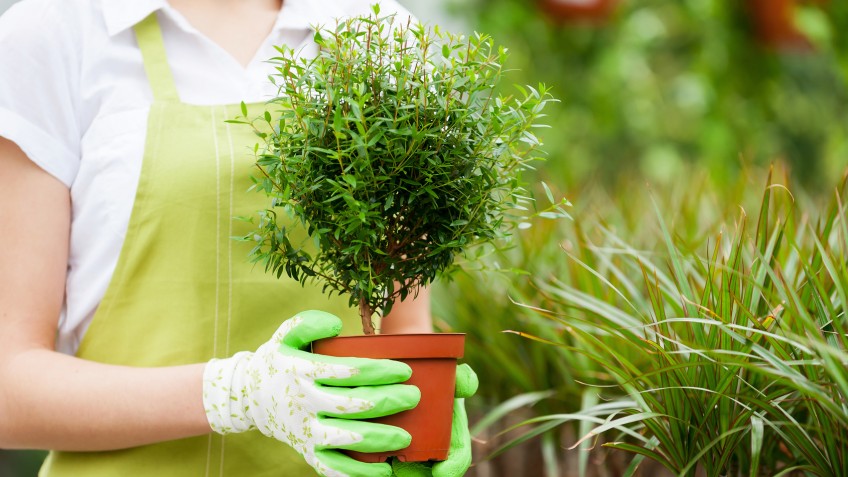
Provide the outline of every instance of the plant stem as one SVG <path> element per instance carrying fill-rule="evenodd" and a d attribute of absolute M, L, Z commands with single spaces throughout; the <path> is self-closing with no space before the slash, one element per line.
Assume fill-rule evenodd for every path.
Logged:
<path fill-rule="evenodd" d="M 371 318 L 373 315 L 374 310 L 369 304 L 366 297 L 360 299 L 359 305 L 360 315 L 363 330 L 364 334 L 368 335 L 372 335 L 376 334 Z"/>

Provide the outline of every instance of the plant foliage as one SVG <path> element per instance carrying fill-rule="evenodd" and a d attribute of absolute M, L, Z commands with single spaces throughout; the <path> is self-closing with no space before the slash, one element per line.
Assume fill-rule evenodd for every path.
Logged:
<path fill-rule="evenodd" d="M 601 231 L 601 243 L 594 243 L 586 234 L 579 249 L 563 256 L 574 264 L 579 283 L 566 275 L 534 279 L 538 291 L 527 310 L 549 322 L 548 334 L 517 333 L 560 353 L 560 359 L 570 363 L 577 353 L 603 373 L 588 377 L 604 402 L 573 411 L 548 413 L 523 423 L 525 432 L 498 452 L 571 421 L 589 423 L 580 444 L 590 444 L 601 435 L 609 441 L 604 446 L 638 454 L 627 475 L 632 475 L 645 458 L 658 462 L 676 475 L 738 476 L 783 475 L 845 475 L 848 470 L 848 375 L 848 339 L 845 310 L 848 287 L 846 212 L 843 200 L 846 189 L 844 182 L 823 212 L 806 204 L 799 214 L 802 205 L 780 184 L 769 181 L 754 221 L 742 213 L 732 233 L 720 233 L 695 249 L 683 243 L 658 210 L 661 254 L 637 249 L 608 229 Z"/>
<path fill-rule="evenodd" d="M 672 186 L 646 188 L 635 180 L 623 181 L 613 196 L 598 182 L 570 192 L 574 199 L 573 221 L 537 224 L 516 236 L 514 247 L 495 257 L 504 266 L 521 267 L 532 274 L 502 284 L 466 274 L 434 288 L 434 313 L 442 330 L 460 329 L 468 334 L 466 359 L 487 385 L 470 404 L 472 415 L 486 414 L 474 427 L 481 446 L 477 468 L 489 466 L 493 476 L 511 475 L 500 470 L 514 461 L 544 460 L 548 476 L 570 475 L 577 465 L 588 475 L 845 475 L 847 431 L 844 369 L 848 359 L 845 337 L 846 265 L 845 188 L 804 189 L 780 171 L 767 181 L 768 169 L 750 168 L 742 181 L 730 184 L 700 168 L 691 170 Z M 512 425 L 536 417 L 518 428 Z M 581 436 L 589 436 L 570 451 Z"/>
<path fill-rule="evenodd" d="M 247 238 L 257 241 L 252 257 L 278 276 L 285 274 L 302 282 L 319 278 L 331 292 L 350 295 L 351 305 L 358 304 L 367 333 L 373 311 L 389 312 L 394 299 L 403 299 L 451 268 L 456 256 L 475 244 L 490 243 L 509 235 L 517 223 L 509 219 L 512 211 L 528 202 L 519 176 L 537 156 L 540 143 L 533 131 L 545 105 L 552 100 L 544 86 L 522 88 L 513 96 L 493 95 L 507 55 L 505 49 L 496 47 L 490 37 L 480 34 L 464 37 L 398 19 L 395 15 L 381 16 L 376 6 L 372 15 L 339 20 L 333 29 L 320 29 L 314 38 L 321 51 L 313 58 L 304 58 L 291 48 L 279 47 L 274 80 L 280 95 L 269 103 L 277 109 L 251 122 L 265 145 L 256 150 L 261 174 L 255 186 L 273 199 L 269 209 L 260 213 L 257 231 Z M 292 215 L 318 245 L 315 253 L 290 239 L 287 222 L 279 214 Z M 544 214 L 559 216 L 566 214 L 556 205 Z"/>

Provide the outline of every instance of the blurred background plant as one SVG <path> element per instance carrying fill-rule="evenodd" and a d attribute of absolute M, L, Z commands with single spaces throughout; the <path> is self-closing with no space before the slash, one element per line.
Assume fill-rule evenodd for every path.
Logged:
<path fill-rule="evenodd" d="M 434 287 L 434 314 L 440 329 L 468 332 L 467 360 L 481 377 L 481 389 L 469 403 L 477 439 L 473 476 L 848 475 L 848 388 L 845 311 L 848 300 L 848 238 L 842 177 L 848 169 L 848 2 L 787 0 L 400 0 L 422 20 L 461 30 L 487 32 L 510 50 L 508 84 L 546 83 L 561 102 L 549 111 L 552 129 L 541 131 L 549 158 L 536 175 L 574 204 L 569 222 L 540 221 L 517 236 L 513 249 L 488 259 L 505 274 L 466 274 Z M 41 454 L 0 452 L 0 476 L 32 476 Z M 0 0 L 0 11 L 13 2 Z"/>
<path fill-rule="evenodd" d="M 478 475 L 662 475 L 658 463 L 671 475 L 848 475 L 848 443 L 845 305 L 848 294 L 848 228 L 844 202 L 796 188 L 785 174 L 773 181 L 766 171 L 747 169 L 738 184 L 718 187 L 706 174 L 693 172 L 676 186 L 653 192 L 637 185 L 606 198 L 596 193 L 575 198 L 574 222 L 551 229 L 548 223 L 521 237 L 509 257 L 496 258 L 504 263 L 519 262 L 533 272 L 498 289 L 477 279 L 460 280 L 437 290 L 436 311 L 444 327 L 470 333 L 466 358 L 486 385 L 477 403 Z M 648 456 L 644 461 L 627 453 Z"/>
<path fill-rule="evenodd" d="M 665 475 L 656 467 L 659 461 L 675 475 L 774 475 L 801 466 L 811 475 L 848 475 L 845 370 L 847 363 L 844 304 L 848 293 L 848 229 L 844 204 L 832 193 L 810 193 L 790 180 L 786 168 L 773 180 L 766 169 L 746 167 L 737 182 L 718 181 L 702 170 L 689 170 L 678 183 L 652 190 L 637 182 L 622 186 L 612 196 L 596 186 L 574 191 L 573 223 L 539 222 L 522 235 L 508 255 L 491 258 L 493 265 L 519 266 L 531 272 L 508 280 L 495 277 L 462 276 L 437 288 L 434 309 L 442 329 L 469 332 L 466 358 L 486 385 L 473 403 L 477 418 L 477 475 L 628 475 L 628 465 L 640 464 L 638 475 Z M 585 440 L 573 451 L 572 445 L 608 420 L 613 422 L 593 431 L 600 437 Z M 628 453 L 652 450 L 652 459 L 634 461 Z"/>
<path fill-rule="evenodd" d="M 554 131 L 545 137 L 551 160 L 545 172 L 555 181 L 573 186 L 592 180 L 613 181 L 636 174 L 657 181 L 675 181 L 686 164 L 696 164 L 715 174 L 732 177 L 740 172 L 740 157 L 747 163 L 763 164 L 782 157 L 793 167 L 793 175 L 806 183 L 820 185 L 822 178 L 839 172 L 848 147 L 844 125 L 848 119 L 846 49 L 847 4 L 840 1 L 809 3 L 781 0 L 750 0 L 729 2 L 720 0 L 449 0 L 448 7 L 466 21 L 469 29 L 489 32 L 511 50 L 512 83 L 544 82 L 562 103 L 551 113 Z M 574 13 L 575 5 L 606 4 L 600 13 Z"/>

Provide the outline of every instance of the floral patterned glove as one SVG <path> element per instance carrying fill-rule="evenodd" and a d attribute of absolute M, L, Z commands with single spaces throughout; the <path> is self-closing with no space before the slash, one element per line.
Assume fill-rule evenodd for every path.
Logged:
<path fill-rule="evenodd" d="M 390 476 L 392 472 L 389 463 L 366 464 L 356 461 L 337 450 L 344 449 L 366 452 L 382 452 L 405 448 L 411 441 L 410 435 L 401 428 L 356 420 L 379 417 L 414 408 L 420 400 L 420 391 L 414 386 L 398 384 L 410 378 L 411 370 L 406 364 L 389 360 L 329 357 L 304 351 L 312 341 L 338 335 L 342 325 L 338 317 L 321 311 L 306 311 L 283 323 L 272 338 L 254 353 L 242 352 L 226 359 L 212 359 L 206 366 L 203 379 L 203 402 L 210 425 L 214 431 L 222 434 L 242 432 L 257 429 L 263 434 L 288 444 L 298 451 L 318 473 L 327 477 L 355 477 Z"/>
<path fill-rule="evenodd" d="M 452 424 L 451 443 L 447 459 L 433 464 L 427 463 L 413 462 L 405 463 L 393 458 L 393 475 L 397 477 L 460 477 L 464 475 L 470 466 L 472 460 L 471 447 L 471 439 L 464 402 L 464 398 L 471 397 L 476 392 L 478 385 L 478 378 L 472 369 L 466 364 L 457 366 L 456 377 L 456 385 Z"/>

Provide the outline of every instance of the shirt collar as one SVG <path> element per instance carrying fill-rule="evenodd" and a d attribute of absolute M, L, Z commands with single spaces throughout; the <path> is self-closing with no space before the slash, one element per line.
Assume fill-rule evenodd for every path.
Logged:
<path fill-rule="evenodd" d="M 332 26 L 337 18 L 345 16 L 345 11 L 336 0 L 284 0 L 283 5 L 275 23 L 275 30 L 286 29 L 306 29 L 315 26 Z M 167 0 L 102 0 L 103 12 L 108 34 L 112 36 L 134 26 L 152 13 L 169 7 Z"/>
<path fill-rule="evenodd" d="M 152 13 L 153 13 L 167 6 L 167 0 L 133 0 L 129 1 L 121 0 L 102 0 L 102 4 L 103 12 L 108 34 L 112 36 L 134 26 Z"/>

